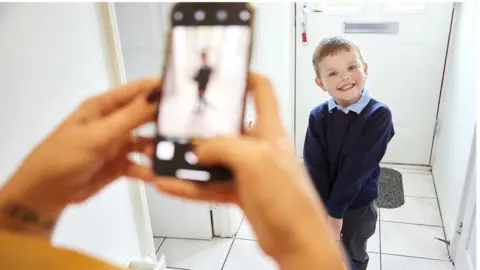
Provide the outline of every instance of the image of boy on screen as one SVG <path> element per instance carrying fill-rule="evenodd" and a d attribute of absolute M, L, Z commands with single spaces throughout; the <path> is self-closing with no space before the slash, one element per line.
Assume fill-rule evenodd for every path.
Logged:
<path fill-rule="evenodd" d="M 194 78 L 198 85 L 198 104 L 196 112 L 201 114 L 203 108 L 207 106 L 207 103 L 205 99 L 205 94 L 212 70 L 211 66 L 208 63 L 207 56 L 207 52 L 203 51 L 200 56 L 201 56 L 201 66 L 196 75 Z"/>
<path fill-rule="evenodd" d="M 243 118 L 243 106 L 246 84 L 249 53 L 250 28 L 241 26 L 227 26 L 185 27 L 176 26 L 172 33 L 172 49 L 168 59 L 164 79 L 163 96 L 159 104 L 158 123 L 158 134 L 165 137 L 175 139 L 207 138 L 219 135 L 239 134 Z"/>

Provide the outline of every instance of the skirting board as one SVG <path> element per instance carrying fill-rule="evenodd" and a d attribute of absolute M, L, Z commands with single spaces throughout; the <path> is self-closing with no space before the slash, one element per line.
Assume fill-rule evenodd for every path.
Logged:
<path fill-rule="evenodd" d="M 431 174 L 431 170 L 432 170 L 431 166 L 412 165 L 408 164 L 402 164 L 384 163 L 380 163 L 381 168 L 382 167 L 385 167 L 395 169 L 406 171 L 410 173 L 427 174 Z"/>
<path fill-rule="evenodd" d="M 213 228 L 214 236 L 224 238 L 230 238 L 234 237 L 242 221 L 243 217 L 243 213 L 239 207 L 233 204 L 213 204 L 212 214 Z"/>
<path fill-rule="evenodd" d="M 145 260 L 143 261 L 130 260 L 125 267 L 129 269 L 136 270 L 166 270 L 166 263 L 165 256 L 161 255 L 157 262 L 153 262 Z"/>

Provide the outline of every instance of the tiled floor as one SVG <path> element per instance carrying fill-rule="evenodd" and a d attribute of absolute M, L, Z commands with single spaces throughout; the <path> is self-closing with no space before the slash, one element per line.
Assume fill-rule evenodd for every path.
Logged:
<path fill-rule="evenodd" d="M 406 196 L 404 205 L 397 209 L 380 209 L 376 233 L 368 243 L 367 250 L 371 256 L 368 270 L 424 270 L 428 269 L 445 270 L 454 270 L 453 266 L 448 260 L 447 246 L 434 238 L 444 238 L 441 219 L 432 177 L 430 173 L 416 170 L 398 169 L 403 174 L 404 192 Z M 155 242 L 159 254 L 164 254 L 166 258 L 168 269 L 209 270 L 269 270 L 278 269 L 275 263 L 263 253 L 257 245 L 256 238 L 247 220 L 245 218 L 240 226 L 236 237 L 232 239 L 224 239 L 216 238 L 212 241 L 156 238 Z"/>

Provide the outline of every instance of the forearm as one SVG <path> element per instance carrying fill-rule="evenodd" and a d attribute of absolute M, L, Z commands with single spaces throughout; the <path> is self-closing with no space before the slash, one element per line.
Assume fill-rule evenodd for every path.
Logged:
<path fill-rule="evenodd" d="M 316 252 L 305 253 L 294 256 L 289 257 L 279 262 L 279 268 L 282 270 L 314 269 L 342 270 L 348 270 L 348 264 L 346 261 L 335 259 L 333 258 L 339 257 L 334 254 L 329 254 L 317 246 Z"/>
<path fill-rule="evenodd" d="M 281 235 L 280 239 L 278 238 L 270 239 L 273 243 L 274 249 L 270 254 L 277 262 L 281 269 L 287 270 L 294 269 L 346 269 L 343 265 L 346 260 L 342 247 L 331 231 L 328 221 L 328 217 L 315 192 L 309 187 L 310 192 L 303 193 L 303 196 L 295 196 L 296 200 L 291 200 L 288 196 L 298 191 L 293 187 L 288 195 L 283 193 L 284 199 L 290 203 L 283 205 L 283 209 L 291 213 L 287 216 L 278 215 L 277 218 L 284 219 L 295 219 L 284 231 L 275 233 L 275 235 Z M 270 232 L 273 232 L 271 227 Z"/>
<path fill-rule="evenodd" d="M 332 237 L 331 231 L 327 224 L 326 220 L 312 217 L 311 219 L 298 222 L 298 226 L 293 234 L 295 239 L 295 244 L 291 245 L 296 248 L 287 253 L 282 254 L 282 256 L 277 256 L 276 260 L 282 270 L 313 269 L 317 269 L 346 270 L 346 256 L 344 256 L 342 247 L 339 242 L 335 241 L 336 238 Z"/>
<path fill-rule="evenodd" d="M 21 184 L 22 183 L 30 183 L 33 181 L 18 181 L 20 177 L 26 177 L 16 173 L 7 183 L 4 187 L 0 189 L 0 229 L 20 233 L 24 233 L 38 236 L 50 240 L 55 226 L 65 207 L 51 206 L 41 202 L 42 193 L 41 189 Z"/>
<path fill-rule="evenodd" d="M 52 234 L 58 219 L 60 215 L 50 215 L 43 213 L 38 209 L 29 205 L 27 203 L 15 200 L 7 200 L 0 203 L 0 229 L 20 233 L 30 234 L 49 239 L 51 239 Z"/>

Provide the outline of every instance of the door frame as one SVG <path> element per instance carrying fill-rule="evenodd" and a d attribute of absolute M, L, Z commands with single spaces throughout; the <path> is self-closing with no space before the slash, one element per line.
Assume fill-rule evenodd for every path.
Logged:
<path fill-rule="evenodd" d="M 436 142 L 438 137 L 436 136 L 438 131 L 439 118 L 440 112 L 442 95 L 443 91 L 444 81 L 447 67 L 448 59 L 448 55 L 451 43 L 451 40 L 454 22 L 455 18 L 455 13 L 457 4 L 455 1 L 452 6 L 452 11 L 451 15 L 449 32 L 448 36 L 444 62 L 443 66 L 443 70 L 438 100 L 437 111 L 435 121 L 435 128 L 433 136 L 432 144 L 430 152 L 429 166 L 432 166 L 434 157 L 435 151 Z"/>
<path fill-rule="evenodd" d="M 474 213 L 476 212 L 476 190 L 472 190 L 471 187 L 475 184 L 476 178 L 477 161 L 476 152 L 477 148 L 476 137 L 477 137 L 476 130 L 476 123 L 475 125 L 474 132 L 471 146 L 469 156 L 469 161 L 468 161 L 461 201 L 457 216 L 456 229 L 452 241 L 450 248 L 450 258 L 454 263 L 458 253 L 462 247 L 459 245 L 461 241 L 462 231 L 463 226 L 467 209 L 469 210 L 470 205 L 468 204 L 471 199 L 475 200 Z M 470 194 L 474 191 L 474 195 Z"/>
<path fill-rule="evenodd" d="M 110 74 L 112 86 L 125 83 L 127 82 L 122 51 L 121 48 L 120 39 L 114 4 L 112 1 L 108 3 L 97 3 L 96 6 L 99 19 L 103 28 L 101 29 L 104 40 L 104 49 L 109 57 L 110 66 L 108 67 Z M 133 211 L 134 221 L 137 231 L 141 253 L 141 259 L 145 258 L 151 261 L 157 261 L 157 257 L 149 213 L 144 182 L 133 179 L 128 179 L 128 188 Z M 140 156 L 136 153 L 133 160 L 140 161 Z"/>

